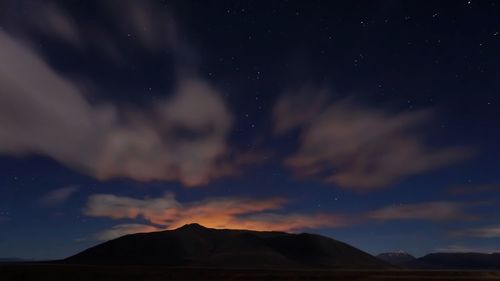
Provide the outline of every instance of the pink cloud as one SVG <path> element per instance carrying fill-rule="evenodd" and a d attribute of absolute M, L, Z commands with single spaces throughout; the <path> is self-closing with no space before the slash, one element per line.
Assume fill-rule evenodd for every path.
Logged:
<path fill-rule="evenodd" d="M 306 229 L 340 227 L 346 224 L 345 219 L 339 215 L 321 213 L 313 214 L 304 214 L 290 213 L 286 214 L 276 213 L 286 205 L 287 201 L 281 198 L 255 199 L 235 197 L 211 198 L 195 202 L 181 203 L 176 200 L 173 194 L 167 192 L 163 197 L 139 199 L 127 197 L 121 197 L 109 194 L 99 194 L 91 196 L 83 214 L 96 217 L 106 217 L 114 219 L 134 219 L 141 218 L 157 226 L 161 229 L 174 229 L 189 223 L 198 223 L 210 228 L 220 228 L 289 231 L 294 231 Z"/>
<path fill-rule="evenodd" d="M 370 108 L 358 105 L 352 99 L 346 99 L 335 102 L 328 102 L 326 98 L 328 91 L 323 89 L 318 91 L 308 88 L 295 95 L 284 96 L 278 102 L 274 112 L 275 129 L 278 134 L 283 134 L 293 129 L 300 129 L 299 150 L 285 160 L 285 164 L 293 170 L 298 177 L 311 177 L 335 184 L 343 188 L 360 191 L 367 191 L 386 187 L 406 177 L 418 174 L 445 166 L 461 160 L 470 154 L 468 150 L 458 147 L 432 148 L 425 144 L 416 128 L 429 120 L 431 116 L 430 111 L 418 111 L 394 113 L 378 108 Z"/>

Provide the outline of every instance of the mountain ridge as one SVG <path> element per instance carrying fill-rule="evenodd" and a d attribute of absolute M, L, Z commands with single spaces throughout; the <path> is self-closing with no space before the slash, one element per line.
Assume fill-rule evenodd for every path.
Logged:
<path fill-rule="evenodd" d="M 431 253 L 407 263 L 402 264 L 403 267 L 414 269 L 500 269 L 500 253 L 489 253 L 464 252 L 448 253 L 438 252 L 436 253 Z"/>
<path fill-rule="evenodd" d="M 79 264 L 126 264 L 182 266 L 226 267 L 271 268 L 292 268 L 296 267 L 313 268 L 356 268 L 379 269 L 392 268 L 388 264 L 358 249 L 347 244 L 324 236 L 306 233 L 294 234 L 276 231 L 260 231 L 207 228 L 198 224 L 188 224 L 176 229 L 157 232 L 130 234 L 111 240 L 90 248 L 63 260 L 64 263 Z"/>

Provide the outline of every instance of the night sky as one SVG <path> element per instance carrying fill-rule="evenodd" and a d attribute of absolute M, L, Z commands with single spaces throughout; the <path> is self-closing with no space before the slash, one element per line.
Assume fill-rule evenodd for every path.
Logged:
<path fill-rule="evenodd" d="M 193 221 L 209 227 L 320 233 L 342 241 L 371 253 L 402 250 L 418 256 L 437 251 L 500 251 L 499 197 L 500 193 L 500 3 L 495 1 L 80 1 L 5 1 L 0 3 L 0 256 L 36 259 L 63 258 L 108 239 L 135 232 L 173 229 Z"/>

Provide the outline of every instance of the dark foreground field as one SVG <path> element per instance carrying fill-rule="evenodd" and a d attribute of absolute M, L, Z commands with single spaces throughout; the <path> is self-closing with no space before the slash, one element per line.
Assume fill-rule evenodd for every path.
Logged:
<path fill-rule="evenodd" d="M 4 281 L 17 280 L 55 281 L 62 280 L 76 281 L 87 280 L 95 281 L 104 280 L 109 281 L 116 280 L 125 281 L 132 280 L 136 281 L 143 280 L 153 281 L 158 280 L 231 280 L 237 281 L 242 280 L 496 280 L 500 280 L 500 273 L 483 271 L 437 271 L 381 270 L 377 271 L 371 270 L 363 271 L 341 270 L 334 271 L 326 270 L 260 270 L 238 269 L 215 269 L 193 268 L 173 268 L 146 266 L 142 267 L 138 266 L 119 267 L 115 266 L 86 266 L 43 264 L 2 264 L 0 268 L 0 280 Z"/>

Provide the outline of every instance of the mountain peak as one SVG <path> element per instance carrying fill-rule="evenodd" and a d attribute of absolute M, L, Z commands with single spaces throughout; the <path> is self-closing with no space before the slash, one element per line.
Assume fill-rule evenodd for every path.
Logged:
<path fill-rule="evenodd" d="M 391 264 L 395 265 L 399 265 L 413 261 L 417 258 L 408 253 L 403 251 L 399 251 L 395 252 L 392 252 L 382 253 L 376 256 L 380 259 Z"/>
<path fill-rule="evenodd" d="M 184 229 L 191 229 L 196 230 L 205 229 L 209 229 L 204 226 L 197 223 L 188 223 L 190 224 L 186 224 L 181 227 L 178 228 L 179 230 Z"/>

